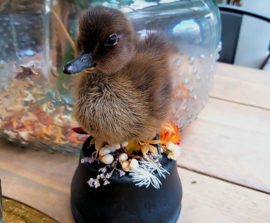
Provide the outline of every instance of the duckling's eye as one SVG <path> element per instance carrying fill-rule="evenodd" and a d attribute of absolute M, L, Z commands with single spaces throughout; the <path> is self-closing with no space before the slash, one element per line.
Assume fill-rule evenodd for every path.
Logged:
<path fill-rule="evenodd" d="M 117 34 L 114 33 L 110 35 L 106 41 L 105 46 L 113 46 L 117 44 L 118 38 Z"/>

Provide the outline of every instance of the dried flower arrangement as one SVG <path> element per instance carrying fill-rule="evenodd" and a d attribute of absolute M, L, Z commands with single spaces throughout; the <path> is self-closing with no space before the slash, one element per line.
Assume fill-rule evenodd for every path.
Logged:
<path fill-rule="evenodd" d="M 179 127 L 172 122 L 164 122 L 158 135 L 155 134 L 147 140 L 134 142 L 128 142 L 121 144 L 108 145 L 110 144 L 101 145 L 98 139 L 92 139 L 90 142 L 90 146 L 94 144 L 96 151 L 93 152 L 91 157 L 85 157 L 81 159 L 81 163 L 87 163 L 91 164 L 94 162 L 104 163 L 106 165 L 98 170 L 99 174 L 95 178 L 90 178 L 87 182 L 90 187 L 98 188 L 101 184 L 105 185 L 110 184 L 110 178 L 115 171 L 119 172 L 119 177 L 129 174 L 136 185 L 140 187 L 145 185 L 147 189 L 151 184 L 155 189 L 160 189 L 161 182 L 158 177 L 166 178 L 166 174 L 170 173 L 163 168 L 160 161 L 165 152 L 168 159 L 177 160 L 181 153 L 180 148 L 180 144 L 182 136 L 179 133 Z M 82 134 L 88 134 L 80 128 L 73 128 L 73 131 Z"/>

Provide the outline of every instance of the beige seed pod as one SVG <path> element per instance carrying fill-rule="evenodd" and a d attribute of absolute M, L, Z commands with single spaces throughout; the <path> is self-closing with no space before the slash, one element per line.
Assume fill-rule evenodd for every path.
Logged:
<path fill-rule="evenodd" d="M 124 163 L 123 162 L 128 160 L 128 155 L 126 153 L 122 153 L 121 155 L 120 153 L 119 159 L 120 163 Z"/>
<path fill-rule="evenodd" d="M 122 169 L 127 172 L 130 171 L 129 161 L 128 163 L 128 161 L 124 161 L 122 164 Z"/>
<path fill-rule="evenodd" d="M 132 160 L 124 161 L 121 163 L 122 167 L 123 170 L 127 172 L 131 170 L 134 170 L 138 168 L 139 164 L 137 160 L 135 159 L 130 159 Z"/>

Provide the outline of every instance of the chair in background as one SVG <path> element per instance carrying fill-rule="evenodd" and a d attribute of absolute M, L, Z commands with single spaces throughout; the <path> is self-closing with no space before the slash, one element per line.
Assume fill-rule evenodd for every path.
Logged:
<path fill-rule="evenodd" d="M 219 4 L 220 13 L 221 15 L 222 31 L 222 35 L 221 39 L 222 43 L 222 51 L 220 52 L 220 56 L 219 61 L 222 62 L 256 68 L 262 68 L 262 66 L 268 56 L 267 50 L 269 54 L 270 30 L 270 18 L 260 15 L 241 9 L 241 7 L 221 4 Z M 258 30 L 258 25 L 264 27 L 268 27 L 268 29 Z"/>

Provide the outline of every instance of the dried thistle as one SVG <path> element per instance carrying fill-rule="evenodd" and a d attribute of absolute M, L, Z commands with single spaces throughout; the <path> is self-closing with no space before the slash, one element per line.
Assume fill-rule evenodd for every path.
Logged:
<path fill-rule="evenodd" d="M 135 170 L 131 170 L 130 173 L 134 182 L 139 182 L 135 184 L 140 187 L 145 185 L 147 189 L 151 184 L 154 188 L 158 189 L 160 188 L 161 182 L 157 176 L 154 174 L 158 174 L 160 178 L 161 177 L 166 178 L 165 174 L 171 174 L 166 170 L 165 170 L 159 162 L 152 159 L 148 156 L 146 154 L 146 157 L 148 161 L 143 160 L 143 159 L 139 161 L 139 167 Z"/>
<path fill-rule="evenodd" d="M 106 173 L 107 171 L 107 166 L 103 166 L 105 167 L 99 169 L 98 172 Z"/>
<path fill-rule="evenodd" d="M 119 177 L 121 177 L 125 175 L 125 171 L 124 171 L 120 169 L 116 169 L 119 173 Z"/>
<path fill-rule="evenodd" d="M 85 157 L 81 159 L 81 163 L 90 163 L 90 164 L 94 162 L 94 161 L 98 161 L 99 160 L 92 157 Z"/>
<path fill-rule="evenodd" d="M 116 159 L 112 164 L 106 165 L 98 170 L 98 172 L 102 172 L 101 173 L 97 175 L 96 179 L 92 178 L 90 178 L 87 182 L 90 187 L 94 187 L 97 188 L 100 186 L 100 182 L 101 180 L 103 181 L 103 185 L 107 185 L 110 184 L 110 181 L 108 180 L 112 175 L 115 170 L 118 163 L 118 159 Z M 90 157 L 86 157 L 81 159 L 81 163 L 91 163 L 95 161 L 99 161 L 99 159 L 97 158 Z M 109 168 L 113 168 L 111 172 L 109 173 L 107 173 L 108 169 Z"/>

